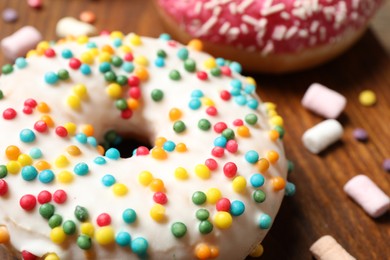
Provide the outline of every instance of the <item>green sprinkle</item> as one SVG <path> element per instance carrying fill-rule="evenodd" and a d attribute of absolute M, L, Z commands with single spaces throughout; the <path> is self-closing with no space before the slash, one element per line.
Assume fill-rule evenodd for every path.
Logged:
<path fill-rule="evenodd" d="M 184 67 L 186 71 L 191 72 L 197 71 L 196 70 L 196 62 L 192 59 L 186 59 L 184 63 Z"/>
<path fill-rule="evenodd" d="M 222 133 L 223 136 L 228 140 L 234 139 L 235 135 L 234 131 L 232 129 L 228 128 L 226 128 Z"/>
<path fill-rule="evenodd" d="M 3 66 L 2 69 L 2 73 L 5 74 L 9 74 L 13 72 L 13 66 L 11 64 L 7 64 Z"/>
<path fill-rule="evenodd" d="M 255 125 L 257 123 L 258 117 L 254 114 L 247 114 L 245 117 L 245 122 L 249 124 L 250 125 Z"/>
<path fill-rule="evenodd" d="M 256 190 L 253 194 L 253 198 L 255 202 L 260 203 L 261 203 L 265 200 L 266 196 L 264 192 L 261 190 Z"/>
<path fill-rule="evenodd" d="M 173 128 L 176 133 L 180 133 L 184 131 L 185 131 L 186 127 L 185 123 L 183 121 L 179 120 L 180 121 L 176 121 L 173 126 Z"/>
<path fill-rule="evenodd" d="M 116 131 L 114 130 L 110 130 L 106 132 L 104 136 L 104 140 L 109 144 L 114 144 L 116 141 L 118 137 L 118 135 Z"/>
<path fill-rule="evenodd" d="M 2 91 L 0 89 L 0 99 L 3 99 L 4 97 L 4 95 Z"/>
<path fill-rule="evenodd" d="M 80 221 L 83 222 L 87 220 L 88 220 L 89 216 L 87 209 L 81 206 L 76 206 L 74 213 L 76 218 Z"/>
<path fill-rule="evenodd" d="M 90 249 L 92 245 L 91 238 L 88 236 L 84 235 L 80 235 L 77 239 L 77 244 L 81 249 L 86 250 Z"/>
<path fill-rule="evenodd" d="M 199 225 L 199 232 L 203 234 L 207 234 L 211 232 L 212 232 L 213 228 L 213 224 L 209 221 L 207 220 L 203 220 L 205 221 L 201 221 Z"/>
<path fill-rule="evenodd" d="M 122 111 L 128 108 L 127 101 L 124 99 L 119 99 L 115 101 L 115 105 L 117 109 Z"/>
<path fill-rule="evenodd" d="M 288 173 L 291 173 L 294 169 L 294 163 L 290 160 L 288 160 Z M 0 174 L 1 176 L 1 172 Z"/>
<path fill-rule="evenodd" d="M 104 73 L 104 77 L 107 82 L 115 82 L 116 80 L 116 74 L 112 71 L 108 71 Z"/>
<path fill-rule="evenodd" d="M 44 203 L 46 204 L 41 205 L 39 209 L 39 212 L 42 217 L 46 219 L 50 219 L 53 216 L 55 209 L 54 205 L 53 205 L 49 203 Z"/>
<path fill-rule="evenodd" d="M 61 225 L 62 223 L 62 216 L 57 214 L 54 214 L 54 215 L 50 217 L 48 223 L 49 225 L 52 229 Z"/>
<path fill-rule="evenodd" d="M 119 67 L 123 64 L 123 60 L 119 57 L 117 56 L 113 56 L 111 59 L 111 65 L 112 63 L 115 67 Z"/>
<path fill-rule="evenodd" d="M 151 98 L 156 102 L 158 102 L 162 100 L 164 95 L 163 91 L 159 89 L 153 89 L 151 93 Z"/>
<path fill-rule="evenodd" d="M 57 74 L 59 79 L 64 80 L 70 79 L 69 78 L 69 73 L 68 71 L 64 69 L 60 69 Z"/>
<path fill-rule="evenodd" d="M 8 172 L 7 167 L 4 165 L 0 165 L 0 179 L 3 178 L 5 178 L 7 176 Z"/>
<path fill-rule="evenodd" d="M 205 209 L 200 209 L 196 211 L 196 218 L 199 220 L 203 221 L 208 219 L 209 217 L 209 211 Z"/>
<path fill-rule="evenodd" d="M 176 81 L 181 79 L 181 75 L 180 75 L 179 71 L 175 70 L 171 70 L 173 71 L 170 71 L 169 76 L 169 78 Z"/>
<path fill-rule="evenodd" d="M 162 58 L 166 58 L 167 56 L 166 52 L 165 51 L 160 49 L 160 50 L 157 51 L 157 56 Z"/>
<path fill-rule="evenodd" d="M 187 228 L 185 224 L 181 222 L 176 222 L 172 224 L 171 229 L 172 234 L 177 238 L 181 238 L 182 237 L 186 234 L 187 230 Z"/>
<path fill-rule="evenodd" d="M 210 71 L 213 76 L 218 77 L 221 75 L 221 71 L 219 67 L 214 67 L 216 68 L 212 68 L 211 71 Z"/>
<path fill-rule="evenodd" d="M 275 130 L 279 133 L 279 138 L 282 139 L 285 133 L 285 131 L 283 127 L 279 126 L 275 126 L 274 129 Z"/>
<path fill-rule="evenodd" d="M 125 84 L 128 82 L 128 78 L 127 77 L 123 75 L 119 75 L 118 77 L 117 75 L 116 82 L 117 83 L 121 86 L 127 85 Z"/>
<path fill-rule="evenodd" d="M 200 205 L 204 203 L 205 203 L 207 198 L 205 193 L 201 191 L 197 191 L 193 193 L 192 198 L 192 202 L 196 205 Z"/>
<path fill-rule="evenodd" d="M 198 123 L 198 127 L 202 130 L 206 131 L 210 129 L 211 127 L 211 123 L 206 119 L 200 119 Z"/>
<path fill-rule="evenodd" d="M 69 235 L 73 235 L 76 231 L 76 226 L 75 222 L 71 220 L 68 220 L 64 222 L 62 227 L 65 234 Z"/>

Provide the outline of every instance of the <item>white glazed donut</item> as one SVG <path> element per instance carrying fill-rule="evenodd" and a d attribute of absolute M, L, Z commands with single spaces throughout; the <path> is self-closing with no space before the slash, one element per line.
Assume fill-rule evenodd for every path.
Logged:
<path fill-rule="evenodd" d="M 205 42 L 205 50 L 215 55 L 230 59 L 241 63 L 245 69 L 255 71 L 277 73 L 295 71 L 311 67 L 320 64 L 337 56 L 354 43 L 364 32 L 370 19 L 381 4 L 383 0 L 347 0 L 343 1 L 333 0 L 191 0 L 187 1 L 165 0 L 156 0 L 158 9 L 166 24 L 168 32 L 180 41 L 187 42 L 193 38 L 198 38 Z"/>
<path fill-rule="evenodd" d="M 167 35 L 154 39 L 112 31 L 111 35 L 62 41 L 51 47 L 47 42 L 40 43 L 37 50 L 30 52 L 27 59 L 18 58 L 14 66 L 4 65 L 0 85 L 3 97 L 0 101 L 0 242 L 24 254 L 25 259 L 34 256 L 67 259 L 95 258 L 100 259 L 127 259 L 147 256 L 151 259 L 185 259 L 198 258 L 241 259 L 257 248 L 272 224 L 284 195 L 293 192 L 293 184 L 286 182 L 287 164 L 281 140 L 283 134 L 282 119 L 276 113 L 272 104 L 261 102 L 255 92 L 255 81 L 237 74 L 227 66 L 218 66 L 213 57 L 170 40 Z M 112 147 L 104 150 L 98 143 L 117 142 L 118 134 L 144 138 L 151 142 L 151 148 L 138 147 L 131 158 L 122 159 L 118 150 Z"/>

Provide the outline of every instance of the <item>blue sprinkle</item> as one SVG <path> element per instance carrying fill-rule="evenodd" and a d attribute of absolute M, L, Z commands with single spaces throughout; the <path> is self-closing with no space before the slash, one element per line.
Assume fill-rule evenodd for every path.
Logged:
<path fill-rule="evenodd" d="M 29 155 L 34 159 L 38 159 L 42 157 L 42 152 L 39 148 L 35 148 L 35 147 L 31 149 Z"/>
<path fill-rule="evenodd" d="M 122 217 L 125 223 L 126 223 L 130 224 L 135 222 L 137 218 L 137 214 L 136 214 L 135 210 L 134 210 L 130 208 L 127 209 L 123 211 L 125 212 L 122 213 Z"/>
<path fill-rule="evenodd" d="M 32 130 L 28 129 L 24 129 L 20 132 L 19 136 L 21 141 L 25 143 L 30 143 L 34 141 L 36 137 L 34 132 Z"/>
<path fill-rule="evenodd" d="M 141 237 L 134 239 L 131 243 L 131 250 L 136 254 L 140 256 L 144 255 L 147 252 L 148 244 L 147 240 Z"/>
<path fill-rule="evenodd" d="M 20 69 L 22 69 L 26 67 L 27 66 L 27 62 L 25 58 L 21 57 L 18 57 L 15 61 L 16 66 Z"/>
<path fill-rule="evenodd" d="M 86 45 L 86 47 L 90 49 L 95 48 L 97 48 L 97 44 L 94 42 L 88 42 Z"/>
<path fill-rule="evenodd" d="M 258 108 L 259 104 L 259 102 L 255 99 L 250 99 L 249 101 L 248 99 L 247 105 L 248 107 L 254 110 L 256 110 Z"/>
<path fill-rule="evenodd" d="M 241 89 L 242 87 L 242 82 L 240 80 L 236 79 L 232 79 L 230 82 L 230 86 L 235 89 Z"/>
<path fill-rule="evenodd" d="M 113 40 L 113 45 L 117 48 L 121 46 L 122 46 L 122 40 L 119 38 L 117 38 Z"/>
<path fill-rule="evenodd" d="M 67 49 L 64 49 L 61 54 L 62 57 L 66 59 L 69 59 L 73 57 L 73 52 L 72 54 L 71 50 Z"/>
<path fill-rule="evenodd" d="M 191 96 L 193 98 L 200 98 L 204 96 L 203 92 L 199 89 L 196 89 L 192 91 Z"/>
<path fill-rule="evenodd" d="M 99 70 L 102 74 L 103 73 L 107 72 L 111 70 L 111 66 L 110 63 L 106 62 L 102 62 L 102 64 L 101 62 L 99 66 Z"/>
<path fill-rule="evenodd" d="M 82 144 L 86 144 L 88 139 L 86 135 L 83 133 L 77 133 L 75 137 L 78 142 Z"/>
<path fill-rule="evenodd" d="M 238 200 L 236 200 L 231 202 L 230 213 L 234 216 L 239 216 L 243 214 L 245 210 L 245 204 L 242 202 Z"/>
<path fill-rule="evenodd" d="M 80 72 L 81 71 L 83 75 L 89 75 L 91 74 L 91 70 L 90 66 L 86 64 L 82 64 L 80 68 Z"/>
<path fill-rule="evenodd" d="M 240 63 L 236 62 L 231 62 L 229 66 L 231 70 L 235 72 L 240 73 L 242 72 L 242 67 Z"/>
<path fill-rule="evenodd" d="M 264 184 L 265 180 L 264 176 L 258 173 L 253 174 L 250 178 L 250 182 L 252 186 L 252 187 L 257 188 L 261 187 Z"/>
<path fill-rule="evenodd" d="M 100 157 L 96 157 L 94 160 L 94 163 L 99 165 L 103 165 L 106 164 L 106 161 L 103 157 L 99 156 Z"/>
<path fill-rule="evenodd" d="M 131 238 L 130 234 L 127 232 L 122 231 L 120 232 L 116 235 L 115 240 L 117 244 L 124 247 L 125 246 L 130 246 Z"/>
<path fill-rule="evenodd" d="M 76 164 L 74 168 L 75 175 L 76 174 L 80 176 L 83 176 L 87 174 L 89 172 L 89 168 L 87 164 L 83 162 Z"/>
<path fill-rule="evenodd" d="M 293 183 L 289 182 L 288 181 L 285 187 L 285 196 L 292 196 L 294 195 L 296 191 L 296 187 Z"/>
<path fill-rule="evenodd" d="M 114 160 L 118 160 L 120 158 L 120 154 L 119 150 L 118 150 L 115 148 L 110 148 L 106 151 L 105 156 L 108 158 Z"/>
<path fill-rule="evenodd" d="M 270 227 L 272 223 L 272 219 L 269 215 L 265 214 L 261 214 L 260 218 L 259 219 L 259 227 L 262 229 L 266 229 L 270 228 Z"/>
<path fill-rule="evenodd" d="M 191 99 L 189 103 L 189 107 L 193 110 L 196 110 L 200 108 L 201 106 L 201 101 L 199 99 L 195 98 L 194 98 L 192 99 Z"/>
<path fill-rule="evenodd" d="M 226 137 L 222 136 L 217 137 L 214 141 L 214 146 L 221 147 L 225 147 L 227 142 L 227 141 Z"/>
<path fill-rule="evenodd" d="M 55 176 L 52 170 L 48 169 L 44 169 L 46 170 L 42 170 L 39 174 L 38 177 L 39 181 L 41 181 L 43 183 L 49 183 L 53 181 L 55 177 Z"/>
<path fill-rule="evenodd" d="M 174 142 L 170 141 L 166 141 L 163 145 L 163 149 L 166 151 L 170 152 L 174 151 L 176 146 Z"/>
<path fill-rule="evenodd" d="M 244 89 L 245 93 L 250 94 L 254 93 L 256 89 L 256 86 L 252 84 L 247 84 Z"/>
<path fill-rule="evenodd" d="M 98 145 L 96 138 L 92 136 L 88 136 L 90 137 L 87 137 L 87 143 L 94 147 L 97 147 Z"/>
<path fill-rule="evenodd" d="M 48 72 L 44 75 L 44 79 L 46 83 L 51 85 L 55 84 L 58 80 L 59 79 L 57 74 L 53 72 Z"/>
<path fill-rule="evenodd" d="M 160 35 L 159 38 L 160 39 L 167 41 L 171 40 L 171 36 L 169 34 L 165 33 L 164 33 Z"/>
<path fill-rule="evenodd" d="M 160 68 L 165 66 L 165 62 L 164 58 L 160 57 L 157 57 L 154 63 L 156 67 L 160 67 Z"/>
<path fill-rule="evenodd" d="M 133 72 L 134 68 L 134 66 L 132 62 L 125 62 L 123 63 L 121 68 L 125 71 L 129 73 Z"/>
<path fill-rule="evenodd" d="M 183 47 L 184 48 L 179 49 L 177 53 L 178 58 L 182 60 L 186 60 L 188 57 L 189 53 L 187 49 Z"/>
<path fill-rule="evenodd" d="M 234 88 L 230 90 L 230 94 L 233 96 L 237 96 L 241 95 L 241 90 L 237 88 Z"/>
<path fill-rule="evenodd" d="M 21 172 L 22 178 L 26 181 L 31 181 L 35 179 L 37 177 L 38 173 L 38 172 L 34 166 L 29 166 L 31 165 L 23 167 Z"/>
<path fill-rule="evenodd" d="M 241 95 L 237 96 L 236 97 L 235 95 L 234 100 L 239 106 L 243 106 L 247 104 L 247 100 L 245 96 Z"/>
<path fill-rule="evenodd" d="M 116 183 L 116 180 L 114 176 L 109 174 L 107 174 L 103 176 L 102 180 L 102 184 L 107 187 L 109 187 Z"/>
<path fill-rule="evenodd" d="M 255 151 L 253 150 L 248 151 L 245 155 L 245 157 L 246 161 L 252 164 L 256 163 L 257 162 L 259 158 L 259 154 Z"/>
<path fill-rule="evenodd" d="M 224 66 L 225 64 L 225 59 L 220 57 L 216 58 L 215 60 L 218 66 Z"/>

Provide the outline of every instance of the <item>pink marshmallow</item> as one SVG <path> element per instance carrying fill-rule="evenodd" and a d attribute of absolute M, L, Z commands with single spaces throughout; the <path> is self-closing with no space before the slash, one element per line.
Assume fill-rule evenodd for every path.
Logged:
<path fill-rule="evenodd" d="M 301 104 L 306 108 L 328 119 L 334 119 L 338 117 L 344 109 L 346 105 L 346 98 L 337 92 L 317 83 L 313 83 L 307 90 L 302 99 Z"/>
<path fill-rule="evenodd" d="M 4 54 L 8 59 L 13 61 L 17 58 L 23 56 L 30 50 L 36 47 L 37 44 L 41 41 L 42 37 L 41 33 L 35 28 L 31 26 L 25 26 L 20 29 L 11 35 L 5 38 L 1 42 L 1 47 Z"/>
<path fill-rule="evenodd" d="M 344 186 L 344 191 L 364 209 L 370 216 L 375 218 L 380 216 L 387 212 L 390 208 L 390 198 L 368 177 L 364 175 L 357 175 L 348 181 Z"/>

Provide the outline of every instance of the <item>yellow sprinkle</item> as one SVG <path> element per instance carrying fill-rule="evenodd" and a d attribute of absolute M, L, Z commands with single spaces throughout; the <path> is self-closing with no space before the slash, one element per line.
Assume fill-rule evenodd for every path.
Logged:
<path fill-rule="evenodd" d="M 108 245 L 113 243 L 115 239 L 115 234 L 114 229 L 110 226 L 105 226 L 96 230 L 95 236 L 95 240 L 96 240 L 98 244 L 103 245 Z"/>
<path fill-rule="evenodd" d="M 165 191 L 165 187 L 164 182 L 160 179 L 156 178 L 152 180 L 150 184 L 150 189 L 155 192 L 159 192 L 157 191 L 163 192 Z"/>
<path fill-rule="evenodd" d="M 251 136 L 250 131 L 248 127 L 244 125 L 240 126 L 237 129 L 237 134 L 242 137 L 249 137 Z"/>
<path fill-rule="evenodd" d="M 155 204 L 151 209 L 150 211 L 150 215 L 154 221 L 160 222 L 164 220 L 165 218 L 165 207 L 163 205 L 159 204 Z"/>
<path fill-rule="evenodd" d="M 185 180 L 189 178 L 188 173 L 186 169 L 182 167 L 179 167 L 175 169 L 174 174 L 175 178 L 181 180 Z"/>
<path fill-rule="evenodd" d="M 269 117 L 271 118 L 275 116 L 278 116 L 278 114 L 276 110 L 267 110 L 267 112 L 266 112 Z"/>
<path fill-rule="evenodd" d="M 68 134 L 73 136 L 74 135 L 75 135 L 77 128 L 76 124 L 75 124 L 71 122 L 68 122 L 64 124 L 65 129 L 67 130 Z"/>
<path fill-rule="evenodd" d="M 278 152 L 274 151 L 275 150 L 271 150 L 266 153 L 266 157 L 271 164 L 273 164 L 277 162 L 279 158 L 279 156 Z"/>
<path fill-rule="evenodd" d="M 38 51 L 44 51 L 50 48 L 50 43 L 47 41 L 42 41 L 38 43 L 36 49 Z"/>
<path fill-rule="evenodd" d="M 141 37 L 135 34 L 131 34 L 129 38 L 130 43 L 135 46 L 138 46 L 142 44 L 142 42 Z"/>
<path fill-rule="evenodd" d="M 117 196 L 123 196 L 127 194 L 128 193 L 128 189 L 127 186 L 121 183 L 115 183 L 112 187 L 113 193 Z"/>
<path fill-rule="evenodd" d="M 206 193 L 207 198 L 207 202 L 211 204 L 215 204 L 222 196 L 222 194 L 220 190 L 216 188 L 210 188 Z"/>
<path fill-rule="evenodd" d="M 87 64 L 92 65 L 94 62 L 94 55 L 89 51 L 87 52 L 82 53 L 80 58 L 81 62 Z"/>
<path fill-rule="evenodd" d="M 89 124 L 84 124 L 86 125 L 83 125 L 81 129 L 82 133 L 83 133 L 87 136 L 93 136 L 94 134 L 94 128 L 93 126 Z"/>
<path fill-rule="evenodd" d="M 89 37 L 84 35 L 82 36 L 77 37 L 77 40 L 76 40 L 78 44 L 84 44 L 88 43 L 89 39 Z"/>
<path fill-rule="evenodd" d="M 153 179 L 153 175 L 148 171 L 142 171 L 138 176 L 138 180 L 142 185 L 147 186 L 151 183 Z"/>
<path fill-rule="evenodd" d="M 178 152 L 186 152 L 187 150 L 187 146 L 183 143 L 178 143 L 176 146 L 175 150 Z"/>
<path fill-rule="evenodd" d="M 80 109 L 81 105 L 81 101 L 79 97 L 75 95 L 69 95 L 66 100 L 67 104 L 71 109 L 76 110 Z"/>
<path fill-rule="evenodd" d="M 202 105 L 207 106 L 214 106 L 215 104 L 213 100 L 211 99 L 206 97 L 202 97 L 201 100 Z"/>
<path fill-rule="evenodd" d="M 148 73 L 147 69 L 141 66 L 137 66 L 134 70 L 134 74 L 142 81 L 146 81 L 149 77 L 149 73 Z"/>
<path fill-rule="evenodd" d="M 46 123 L 48 127 L 54 127 L 55 124 L 54 123 L 53 119 L 48 115 L 44 115 L 41 117 L 41 121 L 42 120 Z"/>
<path fill-rule="evenodd" d="M 39 102 L 37 105 L 37 110 L 42 113 L 49 113 L 50 111 L 50 107 L 44 102 Z"/>
<path fill-rule="evenodd" d="M 99 154 L 102 155 L 106 154 L 105 153 L 105 150 L 103 146 L 99 145 L 98 145 L 97 149 Z"/>
<path fill-rule="evenodd" d="M 69 154 L 72 156 L 77 156 L 81 154 L 81 150 L 79 149 L 80 148 L 74 145 L 71 145 L 67 147 L 66 150 L 68 153 Z"/>
<path fill-rule="evenodd" d="M 41 161 L 37 161 L 34 165 L 39 171 L 44 171 L 42 170 L 50 169 L 51 167 L 50 163 L 48 163 L 48 162 L 44 160 L 39 160 Z"/>
<path fill-rule="evenodd" d="M 232 216 L 228 212 L 222 211 L 220 211 L 216 213 L 213 220 L 214 220 L 214 224 L 217 225 L 215 226 L 221 229 L 225 229 L 229 228 L 232 224 L 233 220 Z"/>
<path fill-rule="evenodd" d="M 277 115 L 276 116 L 272 116 L 270 120 L 270 124 L 276 126 L 283 126 L 283 124 L 284 122 L 282 117 Z"/>
<path fill-rule="evenodd" d="M 210 169 L 205 165 L 203 164 L 199 164 L 195 166 L 195 173 L 199 178 L 204 179 L 209 179 L 211 174 L 211 173 Z"/>
<path fill-rule="evenodd" d="M 376 95 L 373 91 L 369 90 L 363 90 L 359 95 L 359 102 L 364 106 L 371 106 L 375 104 L 376 102 Z"/>
<path fill-rule="evenodd" d="M 44 259 L 45 260 L 59 260 L 61 259 L 57 256 L 58 255 L 54 253 L 50 253 L 46 255 Z"/>
<path fill-rule="evenodd" d="M 123 33 L 119 31 L 114 31 L 110 33 L 110 38 L 113 39 L 120 38 L 118 39 L 123 39 L 124 37 Z"/>
<path fill-rule="evenodd" d="M 83 84 L 78 84 L 74 86 L 73 85 L 72 91 L 73 89 L 73 93 L 81 99 L 85 98 L 86 96 L 87 98 L 87 89 L 85 85 Z"/>
<path fill-rule="evenodd" d="M 63 168 L 69 165 L 69 161 L 65 155 L 61 155 L 57 157 L 55 161 L 55 166 L 59 168 Z"/>
<path fill-rule="evenodd" d="M 134 58 L 134 63 L 141 66 L 145 66 L 145 67 L 149 65 L 149 61 L 148 60 L 145 56 L 141 55 L 138 56 Z"/>
<path fill-rule="evenodd" d="M 260 244 L 258 244 L 252 251 L 250 254 L 251 257 L 259 257 L 263 255 L 264 250 L 262 245 Z"/>
<path fill-rule="evenodd" d="M 38 51 L 35 50 L 31 50 L 27 52 L 26 57 L 27 58 L 34 57 L 32 56 L 37 56 L 38 55 Z"/>
<path fill-rule="evenodd" d="M 248 84 L 256 86 L 257 85 L 255 79 L 252 77 L 246 77 L 246 81 Z"/>
<path fill-rule="evenodd" d="M 119 49 L 124 53 L 127 54 L 127 53 L 131 53 L 132 51 L 132 50 L 129 46 L 125 45 L 122 45 L 122 47 L 121 45 Z"/>
<path fill-rule="evenodd" d="M 99 52 L 98 59 L 100 63 L 105 62 L 110 62 L 111 60 L 111 54 L 105 51 L 104 51 L 100 53 Z"/>
<path fill-rule="evenodd" d="M 17 159 L 21 166 L 31 165 L 33 163 L 33 159 L 27 154 L 20 154 Z"/>
<path fill-rule="evenodd" d="M 86 236 L 93 237 L 95 229 L 93 224 L 89 222 L 83 222 L 85 223 L 81 223 L 80 228 L 80 229 L 81 234 L 88 235 Z"/>
<path fill-rule="evenodd" d="M 170 109 L 169 113 L 169 117 L 171 121 L 175 121 L 179 120 L 182 116 L 182 111 L 180 109 L 176 108 L 171 108 L 173 109 Z"/>
<path fill-rule="evenodd" d="M 87 51 L 87 52 L 94 58 L 98 56 L 99 52 L 98 48 L 92 48 Z"/>
<path fill-rule="evenodd" d="M 72 173 L 69 171 L 65 170 L 60 172 L 56 175 L 57 180 L 61 183 L 68 184 L 72 182 L 74 177 Z"/>
<path fill-rule="evenodd" d="M 127 105 L 129 109 L 134 110 L 138 109 L 139 105 L 140 105 L 139 101 L 133 98 L 128 98 L 127 101 Z"/>
<path fill-rule="evenodd" d="M 107 52 L 105 53 L 110 54 L 110 56 L 115 53 L 115 50 L 109 45 L 106 45 L 102 46 L 101 50 L 103 51 L 101 52 Z"/>
<path fill-rule="evenodd" d="M 269 136 L 272 141 L 274 141 L 278 140 L 279 136 L 279 132 L 275 130 L 270 130 L 268 133 Z"/>
<path fill-rule="evenodd" d="M 19 172 L 21 168 L 21 166 L 19 162 L 17 161 L 9 161 L 6 165 L 6 166 L 8 173 L 15 174 L 19 173 Z"/>
<path fill-rule="evenodd" d="M 151 156 L 155 159 L 159 160 L 163 160 L 167 159 L 168 155 L 164 149 L 160 147 L 154 147 L 151 151 Z"/>
<path fill-rule="evenodd" d="M 237 176 L 233 179 L 232 184 L 233 190 L 238 193 L 241 193 L 245 191 L 247 183 L 246 179 L 242 176 Z"/>
<path fill-rule="evenodd" d="M 63 243 L 65 240 L 66 239 L 66 235 L 62 228 L 63 227 L 56 227 L 52 229 L 50 233 L 50 238 L 54 243 L 59 244 Z"/>
<path fill-rule="evenodd" d="M 116 83 L 111 83 L 106 89 L 106 93 L 113 99 L 117 99 L 121 97 L 122 93 L 122 89 L 120 85 Z"/>
<path fill-rule="evenodd" d="M 162 147 L 167 140 L 165 137 L 157 137 L 155 141 L 155 146 L 160 147 Z"/>
<path fill-rule="evenodd" d="M 271 102 L 265 102 L 264 104 L 267 110 L 275 110 L 276 108 L 276 104 Z"/>
<path fill-rule="evenodd" d="M 190 48 L 197 51 L 202 51 L 203 47 L 203 44 L 201 40 L 197 39 L 193 39 L 186 45 Z"/>
<path fill-rule="evenodd" d="M 205 68 L 210 69 L 214 68 L 218 65 L 217 64 L 214 58 L 210 57 L 212 58 L 207 58 L 209 59 L 205 60 L 204 64 Z"/>

